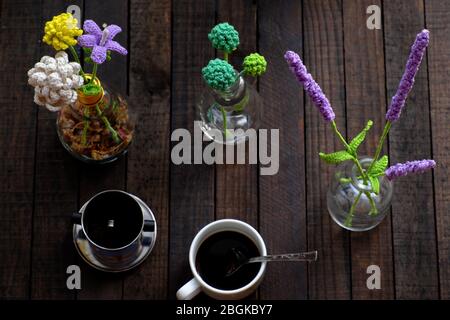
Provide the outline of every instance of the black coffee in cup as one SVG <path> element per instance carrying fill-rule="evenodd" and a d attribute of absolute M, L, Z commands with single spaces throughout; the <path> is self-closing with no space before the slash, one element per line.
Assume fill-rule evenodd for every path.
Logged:
<path fill-rule="evenodd" d="M 83 218 L 83 222 L 86 233 L 90 239 L 92 241 L 99 246 L 110 249 L 119 248 L 123 247 L 131 243 L 141 232 L 143 225 L 143 217 L 141 208 L 135 199 L 125 193 L 117 191 L 112 191 L 99 194 L 89 202 L 85 210 Z"/>
<path fill-rule="evenodd" d="M 241 288 L 250 283 L 257 275 L 261 267 L 261 263 L 254 263 L 244 265 L 234 273 L 230 274 L 230 270 L 236 263 L 236 257 L 235 252 L 239 251 L 245 259 L 258 256 L 260 255 L 258 248 L 252 240 L 246 236 L 238 232 L 228 231 L 223 231 L 214 234 L 209 237 L 200 245 L 196 258 L 196 267 L 202 279 L 212 287 L 223 290 L 232 290 Z"/>

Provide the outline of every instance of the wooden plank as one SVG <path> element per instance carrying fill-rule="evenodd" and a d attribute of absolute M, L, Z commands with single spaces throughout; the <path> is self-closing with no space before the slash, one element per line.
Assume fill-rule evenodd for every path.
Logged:
<path fill-rule="evenodd" d="M 32 231 L 34 162 L 35 162 L 36 123 L 37 106 L 33 103 L 33 89 L 24 80 L 27 72 L 38 60 L 39 53 L 42 21 L 39 4 L 32 1 L 19 1 L 14 6 L 5 2 L 0 3 L 1 28 L 0 38 L 3 48 L 0 53 L 1 68 L 0 83 L 0 105 L 3 115 L 0 120 L 0 178 L 2 182 L 0 186 L 0 224 L 3 230 L 0 236 L 0 299 L 24 299 L 29 297 L 30 258 Z M 19 33 L 27 33 L 27 37 L 15 36 Z M 20 5 L 20 11 L 16 8 Z"/>
<path fill-rule="evenodd" d="M 230 218 L 244 221 L 258 229 L 258 170 L 257 166 L 248 164 L 224 164 L 222 165 L 216 165 L 216 210 L 215 208 L 216 219 L 221 219 Z M 238 30 L 240 38 L 240 44 L 238 48 L 230 57 L 230 62 L 239 72 L 242 68 L 242 62 L 246 55 L 257 51 L 257 27 L 256 20 L 257 9 L 256 4 L 249 1 L 231 0 L 222 0 L 218 2 L 218 15 L 216 23 L 227 22 L 231 24 Z M 256 298 L 256 293 L 249 298 Z M 246 149 L 248 153 L 248 143 Z"/>
<path fill-rule="evenodd" d="M 71 230 L 71 214 L 77 209 L 78 201 L 77 197 L 78 191 L 78 163 L 66 152 L 57 138 L 56 129 L 56 115 L 42 108 L 38 112 L 38 123 L 35 186 L 35 205 L 33 223 L 32 267 L 31 290 L 31 299 L 75 299 L 75 292 L 67 289 L 66 284 L 67 275 L 66 270 L 68 266 L 75 263 L 76 252 L 73 244 Z M 77 4 L 81 6 L 82 2 L 57 3 L 50 1 L 45 1 L 40 12 L 41 21 L 40 26 L 34 26 L 40 31 L 36 41 L 41 39 L 45 21 L 51 20 L 53 16 L 66 11 L 68 4 Z M 39 57 L 35 57 L 36 61 L 44 54 L 54 55 L 55 51 L 50 47 L 40 42 L 41 49 Z"/>
<path fill-rule="evenodd" d="M 448 63 L 448 52 L 450 52 L 450 3 L 436 0 L 425 1 L 426 22 L 427 26 L 431 33 L 431 41 L 428 53 L 429 80 L 432 135 L 433 158 L 437 161 L 438 165 L 434 172 L 434 185 L 435 197 L 438 250 L 440 279 L 440 297 L 443 299 L 450 299 L 450 254 L 450 186 L 448 177 L 450 172 L 450 160 L 449 156 L 450 145 L 449 138 L 450 134 L 448 125 L 450 121 L 450 112 L 448 107 L 450 104 L 450 67 Z"/>
<path fill-rule="evenodd" d="M 216 219 L 232 218 L 242 220 L 252 225 L 256 228 L 258 226 L 257 179 L 257 167 L 253 165 L 243 164 L 225 164 L 216 166 Z M 245 56 L 256 51 L 256 5 L 248 1 L 224 0 L 218 2 L 218 18 L 217 23 L 224 22 L 228 22 L 234 26 L 238 31 L 240 36 L 240 43 L 239 47 L 230 57 L 230 62 L 239 72 L 242 68 L 242 63 Z M 218 57 L 222 58 L 221 52 Z"/>
<path fill-rule="evenodd" d="M 381 9 L 381 2 L 370 0 L 344 0 L 343 4 L 345 60 L 345 75 L 347 122 L 347 129 L 349 137 L 354 137 L 365 125 L 369 119 L 373 120 L 374 124 L 365 142 L 358 150 L 360 156 L 374 154 L 380 136 L 385 122 L 386 102 L 385 89 L 384 55 L 383 30 L 369 30 L 366 25 L 366 8 L 371 5 L 378 5 Z M 391 217 L 387 216 L 380 226 L 369 232 L 351 234 L 352 280 L 352 299 L 394 299 L 394 286 L 391 227 Z M 382 271 L 381 284 L 381 290 L 368 290 L 366 283 L 368 275 L 366 271 L 369 265 L 378 265 Z M 387 153 L 387 146 L 383 152 Z"/>
<path fill-rule="evenodd" d="M 305 174 L 303 105 L 302 90 L 289 70 L 283 58 L 285 51 L 289 49 L 301 53 L 302 49 L 301 37 L 302 33 L 302 11 L 300 2 L 270 1 L 259 1 L 258 6 L 259 36 L 259 46 L 261 54 L 265 56 L 268 62 L 267 73 L 260 78 L 260 92 L 265 102 L 263 113 L 263 127 L 270 129 L 279 129 L 279 170 L 277 174 L 270 176 L 260 176 L 260 230 L 270 253 L 285 252 L 299 252 L 307 249 L 307 235 L 304 174 Z M 268 267 L 267 274 L 261 288 L 260 293 L 261 299 L 307 299 L 307 265 L 303 263 L 297 264 L 275 264 Z"/>
<path fill-rule="evenodd" d="M 429 299 L 438 298 L 438 280 L 435 225 L 434 215 L 432 174 L 428 173 L 423 175 L 410 176 L 396 181 L 392 207 L 393 240 L 394 244 L 396 299 Z M 414 87 L 410 95 L 400 120 L 394 124 L 390 134 L 389 145 L 391 157 L 391 163 L 402 162 L 413 159 L 431 158 L 431 148 L 429 102 L 427 75 L 427 62 L 425 58 L 417 75 Z M 424 8 L 422 0 L 406 1 L 384 1 L 386 73 L 388 97 L 392 97 L 397 89 L 399 81 L 402 75 L 411 45 L 415 38 L 416 34 L 424 28 Z"/>
<path fill-rule="evenodd" d="M 195 103 L 199 99 L 203 82 L 201 75 L 201 68 L 207 64 L 210 59 L 214 57 L 214 50 L 208 41 L 207 34 L 215 22 L 215 2 L 204 0 L 192 2 L 184 0 L 185 1 L 173 1 L 173 18 L 172 79 L 172 106 L 171 129 L 186 128 L 193 132 L 195 113 Z M 205 225 L 214 220 L 214 166 L 202 165 L 172 165 L 170 169 L 170 238 L 169 271 L 169 298 L 173 299 L 178 288 L 192 277 L 189 267 L 188 260 L 189 246 L 196 233 Z"/>
<path fill-rule="evenodd" d="M 124 157 L 113 163 L 100 166 L 80 164 L 80 183 L 79 200 L 80 206 L 98 192 L 109 189 L 118 189 L 122 190 L 126 188 L 126 158 Z M 108 1 L 108 5 L 105 5 L 104 1 L 96 0 L 85 1 L 84 12 L 85 16 L 83 20 L 91 19 L 95 21 L 101 28 L 103 24 L 116 24 L 122 28 L 122 32 L 113 38 L 128 49 L 128 5 L 127 1 L 116 0 Z M 80 257 L 80 266 L 82 267 L 83 281 L 83 288 L 78 295 L 78 299 L 122 299 L 123 275 L 113 275 L 100 272 L 83 263 Z M 125 57 L 113 52 L 111 55 L 112 59 L 98 67 L 98 77 L 108 88 L 114 92 L 122 94 L 126 94 L 127 88 L 127 61 L 128 57 Z M 85 71 L 89 73 L 91 72 L 92 65 L 85 64 Z"/>
<path fill-rule="evenodd" d="M 169 220 L 169 205 L 170 127 L 170 86 L 171 56 L 171 4 L 169 0 L 148 2 L 144 0 L 134 1 L 130 5 L 130 59 L 130 94 L 131 102 L 136 111 L 138 119 L 136 140 L 130 151 L 128 159 L 128 190 L 142 199 L 152 208 L 156 217 L 158 230 L 156 246 L 151 254 L 139 269 L 133 272 L 124 281 L 124 299 L 165 299 L 167 295 L 168 272 Z"/>
<path fill-rule="evenodd" d="M 350 299 L 351 291 L 349 244 L 349 234 L 333 222 L 328 212 L 326 202 L 326 196 L 332 173 L 334 169 L 320 160 L 318 156 L 319 151 L 328 152 L 340 150 L 342 147 L 331 128 L 324 120 L 316 108 L 307 96 L 305 106 L 306 146 L 306 172 L 308 239 L 308 245 L 310 249 L 316 248 L 320 250 L 319 260 L 309 267 L 309 296 L 313 299 Z M 341 132 L 345 133 L 345 86 L 343 40 L 342 3 L 338 0 L 318 1 L 305 0 L 303 4 L 304 8 L 303 20 L 304 26 L 304 59 L 306 66 L 329 99 L 336 114 L 336 123 Z"/>

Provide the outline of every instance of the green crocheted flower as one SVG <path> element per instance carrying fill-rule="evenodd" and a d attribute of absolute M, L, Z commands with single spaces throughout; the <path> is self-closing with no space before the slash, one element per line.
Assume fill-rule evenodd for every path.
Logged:
<path fill-rule="evenodd" d="M 227 53 L 231 53 L 233 51 L 238 47 L 239 43 L 239 34 L 231 24 L 224 22 L 226 23 L 221 23 L 216 25 L 211 31 L 208 35 L 208 38 L 211 42 L 214 48 L 223 51 Z"/>
<path fill-rule="evenodd" d="M 261 55 L 257 53 L 252 53 L 244 58 L 243 64 L 243 68 L 245 73 L 255 77 L 264 74 L 266 70 L 267 64 L 265 58 Z"/>
<path fill-rule="evenodd" d="M 209 86 L 214 89 L 220 90 L 224 90 L 230 87 L 236 80 L 236 75 L 235 71 L 231 65 L 227 62 L 221 59 L 215 59 L 209 61 L 208 65 L 202 69 L 202 74 L 204 79 Z"/>

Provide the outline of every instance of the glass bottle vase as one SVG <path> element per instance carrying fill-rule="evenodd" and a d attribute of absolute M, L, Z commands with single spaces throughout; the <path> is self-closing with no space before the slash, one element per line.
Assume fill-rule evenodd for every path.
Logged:
<path fill-rule="evenodd" d="M 329 213 L 335 222 L 341 227 L 351 231 L 366 231 L 375 228 L 385 218 L 389 211 L 393 192 L 393 183 L 383 176 L 378 177 L 380 187 L 378 195 L 374 192 L 369 182 L 364 183 L 357 167 L 352 161 L 346 161 L 337 166 L 327 193 L 327 204 Z M 372 160 L 366 157 L 360 159 L 361 166 L 365 171 L 369 166 Z M 359 197 L 358 201 L 355 200 Z"/>
<path fill-rule="evenodd" d="M 60 141 L 66 150 L 74 157 L 86 163 L 104 164 L 114 161 L 127 152 L 129 146 L 133 138 L 134 132 L 134 122 L 129 111 L 128 103 L 123 97 L 109 89 L 105 84 L 101 84 L 99 80 L 95 78 L 95 83 L 101 87 L 101 93 L 94 95 L 86 95 L 78 89 L 77 99 L 73 104 L 62 107 L 58 114 L 57 121 L 57 131 Z M 88 79 L 91 75 L 87 75 Z"/>
<path fill-rule="evenodd" d="M 245 141 L 251 133 L 247 129 L 252 129 L 256 130 L 259 129 L 262 110 L 262 100 L 258 93 L 251 84 L 246 81 L 243 76 L 237 76 L 235 83 L 227 89 L 223 91 L 212 89 L 208 87 L 204 90 L 197 104 L 197 114 L 201 121 L 201 128 L 205 135 L 217 142 L 228 144 L 233 144 Z"/>

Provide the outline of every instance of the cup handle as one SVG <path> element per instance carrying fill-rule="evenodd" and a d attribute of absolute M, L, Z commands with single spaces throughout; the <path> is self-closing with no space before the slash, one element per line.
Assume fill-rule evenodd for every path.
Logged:
<path fill-rule="evenodd" d="M 177 291 L 176 296 L 178 300 L 190 300 L 192 299 L 201 292 L 201 288 L 200 284 L 197 280 L 197 279 L 193 278 Z"/>
<path fill-rule="evenodd" d="M 79 212 L 74 212 L 72 215 L 71 220 L 72 218 L 72 223 L 75 224 L 81 225 L 81 213 Z"/>

